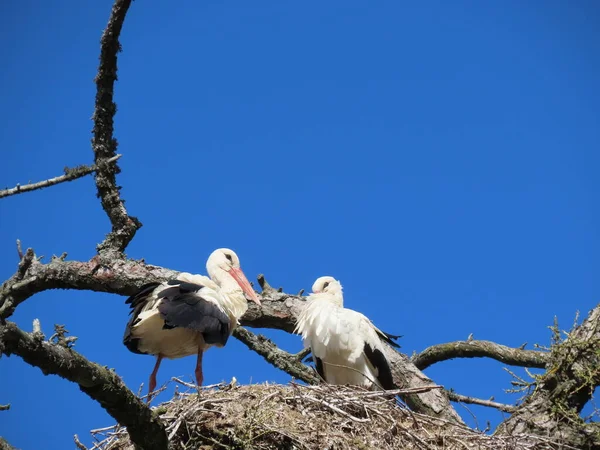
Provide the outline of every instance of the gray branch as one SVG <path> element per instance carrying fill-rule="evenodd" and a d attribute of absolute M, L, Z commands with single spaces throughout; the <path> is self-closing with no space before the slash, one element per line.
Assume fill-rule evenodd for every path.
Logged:
<path fill-rule="evenodd" d="M 491 358 L 509 365 L 518 366 L 540 368 L 544 368 L 548 360 L 549 354 L 538 351 L 507 347 L 490 341 L 474 340 L 469 340 L 465 341 L 459 341 L 435 345 L 412 357 L 412 361 L 421 371 L 436 363 L 456 358 L 465 358 L 486 357 Z"/>
<path fill-rule="evenodd" d="M 55 258 L 45 265 L 34 258 L 23 277 L 18 272 L 3 284 L 0 288 L 0 320 L 8 318 L 18 305 L 33 295 L 40 292 L 53 289 L 64 289 L 85 290 L 114 293 L 126 296 L 131 295 L 145 283 L 156 281 L 164 281 L 177 276 L 178 272 L 160 267 L 149 265 L 139 261 L 117 258 L 106 264 L 101 258 L 97 256 L 88 262 L 71 261 Z"/>
<path fill-rule="evenodd" d="M 511 413 L 515 410 L 515 407 L 490 400 L 486 400 L 468 396 L 463 395 L 450 391 L 446 391 L 451 401 L 456 402 L 471 404 L 495 408 L 499 410 L 504 412 Z"/>
<path fill-rule="evenodd" d="M 81 178 L 98 170 L 99 165 L 96 164 L 92 165 L 83 165 L 73 168 L 64 168 L 64 175 L 59 176 L 38 182 L 24 185 L 18 185 L 13 188 L 8 188 L 0 191 L 0 198 L 6 197 L 32 191 L 41 189 L 65 182 L 72 181 Z M 104 164 L 110 164 L 118 159 L 123 155 L 116 155 L 102 162 Z"/>
<path fill-rule="evenodd" d="M 63 346 L 38 339 L 35 335 L 22 331 L 12 321 L 0 326 L 0 351 L 7 356 L 14 354 L 19 356 L 26 362 L 41 369 L 45 375 L 54 374 L 78 384 L 81 390 L 97 402 L 118 422 L 126 427 L 133 441 L 145 450 L 167 450 L 167 437 L 164 427 L 158 418 L 153 415 L 152 411 L 129 390 L 115 372 L 89 361 L 84 357 L 72 349 Z"/>
<path fill-rule="evenodd" d="M 34 261 L 22 281 L 15 282 L 14 277 L 5 283 L 0 290 L 0 318 L 9 317 L 17 305 L 36 293 L 51 289 L 72 289 L 114 293 L 126 296 L 132 295 L 145 283 L 156 281 L 161 282 L 177 276 L 177 271 L 150 265 L 143 262 L 118 258 L 110 260 L 97 256 L 88 262 L 67 261 L 57 258 L 46 264 Z M 241 325 L 256 328 L 270 328 L 293 332 L 297 317 L 305 302 L 304 298 L 287 294 L 271 288 L 262 293 L 262 308 L 251 303 L 247 312 L 241 319 Z M 438 389 L 416 394 L 407 395 L 403 398 L 413 410 L 435 417 L 442 418 L 457 423 L 463 422 L 452 407 L 446 394 Z M 386 345 L 386 355 L 391 364 L 395 383 L 400 389 L 433 386 L 436 384 L 419 370 L 406 355 L 400 353 Z"/>
<path fill-rule="evenodd" d="M 250 349 L 263 356 L 265 360 L 274 366 L 296 378 L 311 384 L 315 384 L 319 383 L 319 379 L 315 374 L 313 370 L 299 361 L 296 355 L 291 354 L 277 347 L 275 343 L 261 335 L 257 335 L 242 327 L 238 327 L 234 331 L 233 335 L 242 342 Z"/>
<path fill-rule="evenodd" d="M 126 14 L 132 0 L 115 0 L 109 21 L 101 39 L 100 63 L 96 79 L 97 90 L 93 117 L 94 121 L 92 147 L 95 154 L 95 162 L 98 167 L 95 177 L 98 192 L 102 205 L 112 224 L 112 230 L 98 247 L 100 253 L 123 252 L 142 224 L 137 218 L 128 215 L 120 195 L 120 188 L 116 182 L 116 175 L 121 171 L 116 163 L 109 165 L 104 163 L 116 156 L 117 140 L 113 137 L 114 127 L 114 118 L 117 108 L 113 100 L 114 96 L 114 84 L 117 79 L 117 53 L 121 51 L 119 38 Z"/>

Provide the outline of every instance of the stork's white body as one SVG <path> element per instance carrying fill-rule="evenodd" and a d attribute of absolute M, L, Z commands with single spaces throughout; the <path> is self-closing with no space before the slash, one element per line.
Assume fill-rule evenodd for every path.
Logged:
<path fill-rule="evenodd" d="M 295 332 L 301 334 L 306 348 L 310 348 L 318 371 L 327 383 L 338 385 L 354 385 L 377 389 L 380 388 L 391 389 L 390 380 L 391 374 L 385 355 L 384 345 L 381 339 L 385 334 L 375 327 L 367 317 L 356 311 L 343 307 L 341 284 L 328 276 L 338 285 L 331 285 L 331 292 L 319 292 L 309 295 L 305 306 L 299 316 Z"/>

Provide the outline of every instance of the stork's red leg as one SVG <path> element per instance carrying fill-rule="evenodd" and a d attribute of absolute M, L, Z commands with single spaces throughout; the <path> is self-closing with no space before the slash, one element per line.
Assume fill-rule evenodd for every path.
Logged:
<path fill-rule="evenodd" d="M 195 372 L 196 379 L 198 387 L 199 386 L 201 386 L 203 381 L 202 361 L 203 357 L 203 351 L 200 347 L 198 351 L 197 362 Z"/>
<path fill-rule="evenodd" d="M 157 383 L 156 379 L 157 373 L 161 363 L 163 356 L 159 354 L 157 357 L 156 363 L 152 372 L 150 376 L 149 383 L 149 389 L 148 394 L 147 403 L 150 403 L 151 399 L 151 395 L 155 388 Z"/>

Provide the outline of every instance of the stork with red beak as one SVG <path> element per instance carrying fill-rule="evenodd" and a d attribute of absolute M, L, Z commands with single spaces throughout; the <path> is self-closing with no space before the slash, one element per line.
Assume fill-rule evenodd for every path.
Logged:
<path fill-rule="evenodd" d="M 400 337 L 380 331 L 366 316 L 358 312 L 344 307 L 342 287 L 339 281 L 329 276 L 317 278 L 312 287 L 313 292 L 308 298 L 305 306 L 299 315 L 295 332 L 301 334 L 306 348 L 310 348 L 319 376 L 329 384 L 342 385 L 356 385 L 374 389 L 383 389 L 387 390 L 395 388 L 390 365 L 385 355 L 384 342 L 396 347 L 400 347 L 392 340 Z"/>
<path fill-rule="evenodd" d="M 260 301 L 241 269 L 238 256 L 230 249 L 222 248 L 214 251 L 207 260 L 206 269 L 210 277 L 182 273 L 175 279 L 162 283 L 150 283 L 143 286 L 125 302 L 131 306 L 131 318 L 126 326 L 123 341 L 125 346 L 134 353 L 155 355 L 157 359 L 149 380 L 149 394 L 153 392 L 156 386 L 156 377 L 162 358 L 174 359 L 197 354 L 197 362 L 195 372 L 197 384 L 202 385 L 203 379 L 202 362 L 203 352 L 212 346 L 223 347 L 249 306 L 245 296 L 259 305 Z"/>

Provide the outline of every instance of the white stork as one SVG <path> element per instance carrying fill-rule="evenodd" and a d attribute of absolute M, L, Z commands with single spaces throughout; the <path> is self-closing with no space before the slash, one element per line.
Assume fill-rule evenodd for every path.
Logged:
<path fill-rule="evenodd" d="M 123 340 L 125 346 L 134 353 L 155 355 L 157 359 L 149 380 L 149 394 L 153 392 L 156 386 L 156 377 L 162 358 L 174 359 L 197 354 L 197 362 L 195 373 L 197 384 L 201 385 L 203 380 L 202 363 L 203 352 L 211 346 L 223 347 L 236 326 L 240 317 L 247 311 L 248 305 L 245 295 L 260 306 L 260 301 L 241 269 L 238 256 L 230 249 L 222 248 L 214 251 L 207 260 L 206 268 L 210 277 L 185 273 L 180 273 L 177 278 L 163 283 L 150 283 L 143 286 L 125 302 L 131 305 L 131 318 L 126 327 Z"/>
<path fill-rule="evenodd" d="M 357 385 L 375 389 L 395 389 L 389 363 L 386 358 L 382 340 L 395 347 L 400 347 L 391 340 L 399 338 L 379 330 L 364 314 L 343 307 L 342 285 L 332 277 L 326 276 L 317 279 L 312 287 L 313 293 L 309 295 L 305 306 L 299 316 L 295 332 L 301 334 L 306 348 L 310 348 L 319 375 L 328 383 L 338 385 Z"/>

